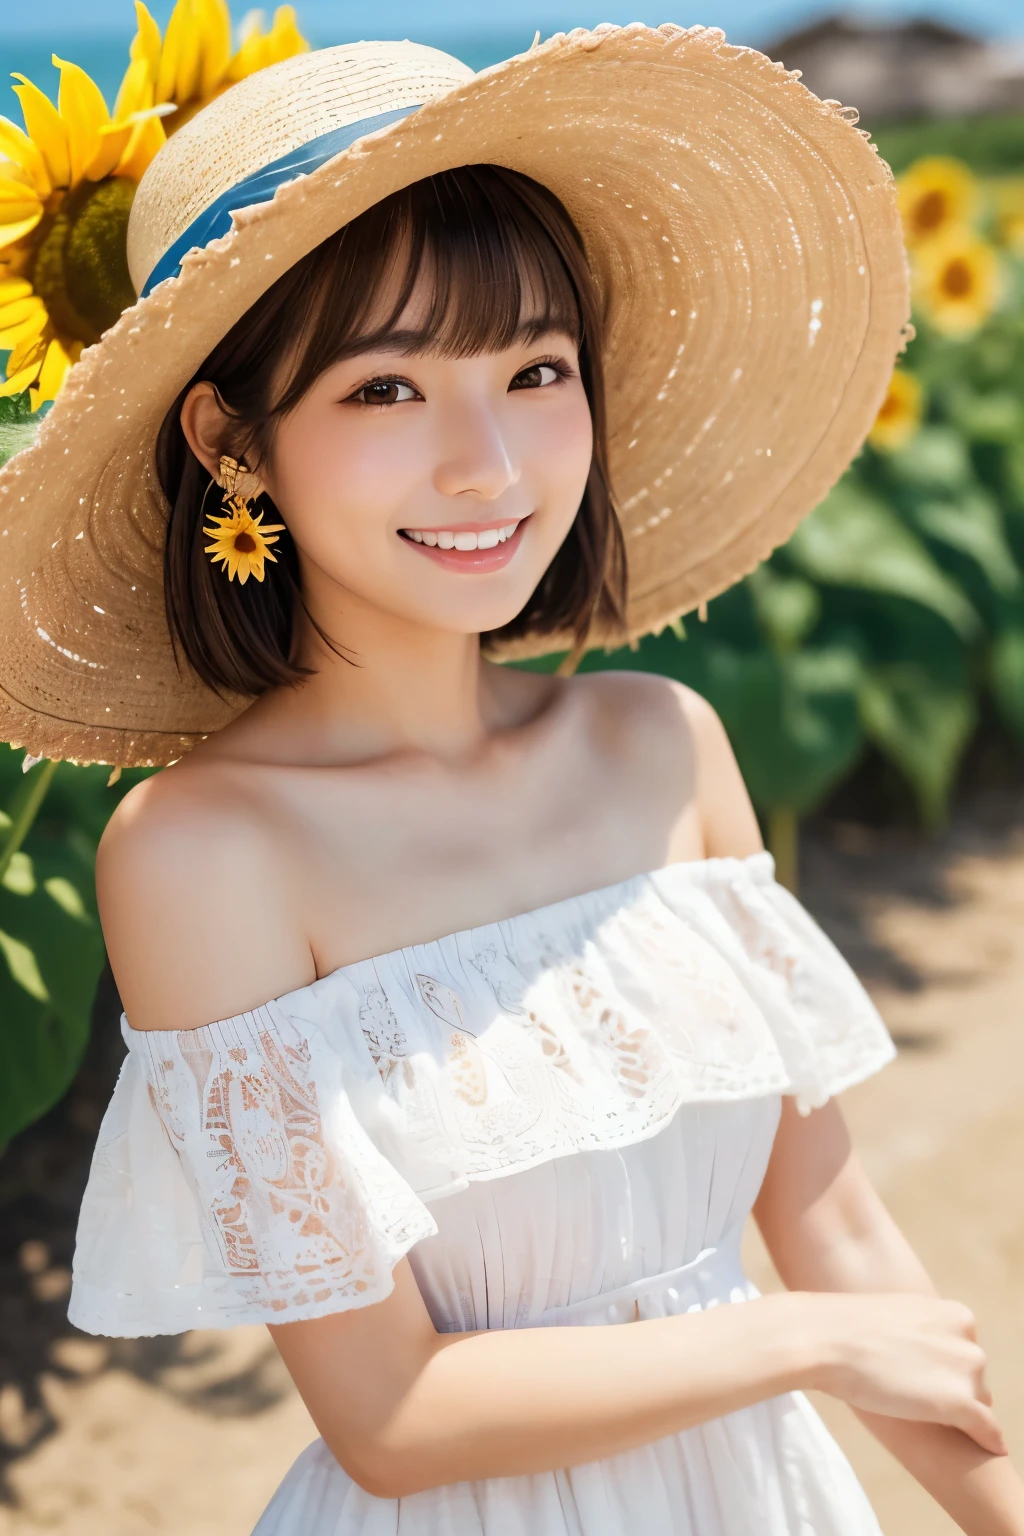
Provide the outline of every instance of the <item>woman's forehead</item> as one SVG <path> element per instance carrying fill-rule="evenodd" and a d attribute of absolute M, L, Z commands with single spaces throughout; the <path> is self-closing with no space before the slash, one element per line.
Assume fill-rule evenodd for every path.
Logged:
<path fill-rule="evenodd" d="M 360 349 L 462 355 L 507 350 L 533 342 L 542 334 L 559 331 L 575 341 L 581 331 L 578 304 L 567 280 L 553 288 L 528 261 L 493 276 L 490 283 L 470 282 L 470 274 L 441 269 L 425 251 L 414 275 L 408 271 L 408 253 L 399 253 L 390 264 L 370 298 L 355 340 Z"/>

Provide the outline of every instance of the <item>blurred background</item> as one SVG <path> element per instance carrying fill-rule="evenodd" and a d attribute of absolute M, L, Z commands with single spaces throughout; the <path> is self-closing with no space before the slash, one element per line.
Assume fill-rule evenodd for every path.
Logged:
<path fill-rule="evenodd" d="M 161 137 L 221 85 L 305 46 L 404 35 L 438 46 L 480 69 L 555 31 L 611 20 L 710 24 L 799 70 L 815 93 L 854 106 L 896 174 L 912 273 L 916 330 L 863 452 L 827 500 L 757 572 L 697 614 L 621 653 L 591 652 L 581 666 L 646 668 L 676 676 L 708 696 L 726 723 L 783 881 L 799 892 L 871 989 L 901 1050 L 894 1068 L 847 1096 L 846 1111 L 869 1169 L 942 1288 L 976 1308 L 1010 1442 L 1024 1465 L 1024 1216 L 1021 1209 L 1024 964 L 1024 326 L 1024 11 L 1019 0 L 955 0 L 860 7 L 765 0 L 713 0 L 678 11 L 599 11 L 581 0 L 491 0 L 484 25 L 478 0 L 395 0 L 372 13 L 343 0 L 312 0 L 264 14 L 233 7 L 229 37 L 223 0 L 153 0 L 151 29 L 137 40 L 132 0 L 0 0 L 0 113 L 45 138 L 38 97 L 6 75 L 15 71 L 57 102 L 55 54 L 88 72 L 115 118 L 110 164 L 69 194 L 74 221 L 88 207 L 114 231 Z M 244 1536 L 312 1428 L 261 1329 L 148 1341 L 102 1341 L 79 1335 L 65 1321 L 75 1221 L 97 1128 L 123 1055 L 116 997 L 96 919 L 92 874 L 96 844 L 114 804 L 140 775 L 40 762 L 0 746 L 0 1534 L 47 1530 L 84 1536 L 186 1531 L 192 1536 Z M 37 275 L 39 185 L 16 212 L 0 203 L 0 462 L 28 440 L 82 343 Z M 821 1406 L 864 1480 L 888 1532 L 938 1536 L 955 1528 L 835 1404 Z M 90 324 L 100 331 L 131 297 L 102 237 L 79 256 L 105 279 Z M 763 1286 L 776 1283 L 752 1233 L 748 1261 Z M 29 164 L 23 140 L 0 124 L 0 151 Z M 177 111 L 133 128 L 128 117 L 163 101 Z"/>

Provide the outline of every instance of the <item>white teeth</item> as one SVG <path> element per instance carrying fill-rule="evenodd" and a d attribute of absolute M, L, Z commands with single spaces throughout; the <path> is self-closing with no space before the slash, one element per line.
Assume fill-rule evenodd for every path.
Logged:
<path fill-rule="evenodd" d="M 465 530 L 432 532 L 408 529 L 402 531 L 413 541 L 432 547 L 470 551 L 477 549 L 490 549 L 512 537 L 520 523 L 516 521 L 497 529 L 490 529 L 477 533 Z"/>

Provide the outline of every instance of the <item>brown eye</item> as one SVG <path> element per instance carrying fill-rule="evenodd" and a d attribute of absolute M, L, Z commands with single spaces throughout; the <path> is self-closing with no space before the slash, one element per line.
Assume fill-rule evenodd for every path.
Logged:
<path fill-rule="evenodd" d="M 417 398 L 416 392 L 410 384 L 400 379 L 380 379 L 372 380 L 360 388 L 352 398 L 361 403 L 372 405 L 392 405 Z"/>
<path fill-rule="evenodd" d="M 538 363 L 523 370 L 516 375 L 509 386 L 510 390 L 517 389 L 536 389 L 553 383 L 560 377 L 559 372 L 552 364 Z"/>

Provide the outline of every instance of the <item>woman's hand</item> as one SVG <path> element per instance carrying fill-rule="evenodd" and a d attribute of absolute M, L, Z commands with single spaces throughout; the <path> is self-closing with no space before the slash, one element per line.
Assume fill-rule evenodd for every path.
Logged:
<path fill-rule="evenodd" d="M 977 1341 L 973 1315 L 965 1305 L 930 1295 L 908 1294 L 857 1295 L 820 1294 L 804 1295 L 812 1328 L 823 1329 L 822 1364 L 814 1371 L 812 1385 L 863 1412 L 906 1420 L 937 1423 L 959 1429 L 992 1455 L 1006 1455 L 1006 1445 L 992 1409 L 992 1399 L 986 1381 L 986 1356 Z"/>

